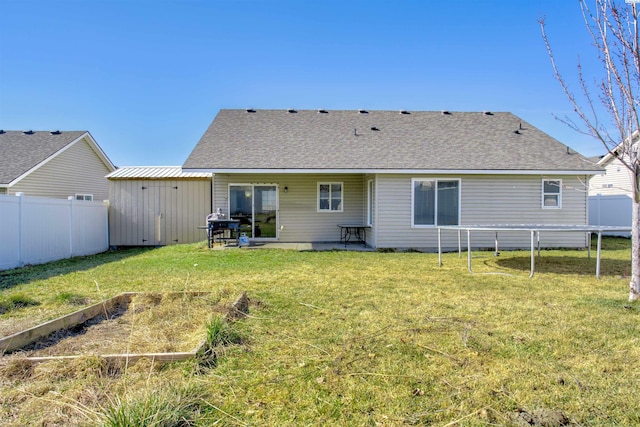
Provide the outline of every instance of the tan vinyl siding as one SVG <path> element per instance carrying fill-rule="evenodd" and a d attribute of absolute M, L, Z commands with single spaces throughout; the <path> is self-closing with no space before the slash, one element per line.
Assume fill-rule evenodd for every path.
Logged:
<path fill-rule="evenodd" d="M 586 177 L 579 178 L 572 176 L 553 177 L 531 176 L 455 176 L 438 176 L 439 179 L 460 178 L 461 203 L 460 210 L 460 225 L 485 224 L 587 224 L 586 206 L 587 194 L 584 184 Z M 437 248 L 437 232 L 435 228 L 411 228 L 411 216 L 412 178 L 434 178 L 427 175 L 410 176 L 406 175 L 378 175 L 378 220 L 376 224 L 377 247 L 412 248 Z M 563 179 L 562 209 L 541 209 L 542 178 Z M 578 233 L 542 233 L 541 242 L 542 246 L 559 247 L 583 247 L 586 243 L 585 235 Z M 500 236 L 501 247 L 528 247 L 530 237 L 528 233 L 509 233 Z M 492 247 L 494 243 L 495 233 L 475 232 L 472 244 L 477 247 Z M 444 246 L 448 248 L 457 247 L 457 232 L 448 231 L 443 234 Z"/>
<path fill-rule="evenodd" d="M 205 225 L 206 216 L 211 212 L 211 180 L 113 180 L 109 182 L 111 194 L 110 201 L 110 245 L 115 246 L 151 246 L 198 242 L 206 239 L 206 231 L 197 227 Z"/>
<path fill-rule="evenodd" d="M 611 195 L 631 195 L 632 191 L 631 189 L 632 177 L 631 173 L 626 166 L 625 167 L 619 159 L 614 159 L 605 167 L 606 173 L 603 175 L 596 175 L 591 178 L 589 182 L 589 194 L 593 196 L 600 194 L 608 196 Z"/>
<path fill-rule="evenodd" d="M 10 195 L 20 191 L 29 196 L 38 196 L 56 198 L 65 198 L 78 194 L 92 194 L 95 201 L 100 201 L 108 199 L 108 183 L 105 177 L 110 171 L 84 139 L 82 139 L 25 177 L 8 190 Z"/>
<path fill-rule="evenodd" d="M 361 174 L 275 174 L 271 175 L 251 174 L 215 174 L 214 179 L 214 209 L 221 208 L 224 214 L 228 214 L 228 184 L 273 184 L 278 185 L 279 211 L 279 240 L 283 242 L 334 242 L 339 240 L 340 234 L 337 224 L 344 223 L 364 223 L 366 219 L 366 184 Z M 317 188 L 318 182 L 343 182 L 343 212 L 318 212 L 317 207 L 318 199 Z M 288 187 L 288 192 L 284 193 L 284 186 Z"/>

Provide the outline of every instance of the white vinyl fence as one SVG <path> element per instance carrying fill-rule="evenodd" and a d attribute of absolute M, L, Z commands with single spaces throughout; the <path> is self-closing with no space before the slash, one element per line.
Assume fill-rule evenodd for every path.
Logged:
<path fill-rule="evenodd" d="M 599 195 L 589 196 L 589 225 L 619 226 L 630 227 L 632 220 L 632 201 L 630 196 L 624 195 Z M 614 235 L 629 237 L 631 233 L 608 233 Z"/>
<path fill-rule="evenodd" d="M 75 256 L 96 254 L 107 250 L 109 246 L 108 233 L 108 204 L 103 202 L 67 200 L 19 195 L 0 195 L 0 270 L 18 267 L 29 264 L 39 264 Z"/>

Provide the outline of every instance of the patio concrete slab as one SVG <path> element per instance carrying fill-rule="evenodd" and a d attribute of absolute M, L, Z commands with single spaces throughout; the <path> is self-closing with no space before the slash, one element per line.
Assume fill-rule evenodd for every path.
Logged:
<path fill-rule="evenodd" d="M 241 247 L 239 248 L 236 244 L 217 245 L 211 248 L 215 250 L 234 249 L 248 250 L 267 249 L 276 249 L 302 251 L 342 251 L 346 250 L 351 251 L 374 251 L 374 249 L 357 244 L 349 244 L 346 246 L 337 242 L 333 243 L 293 243 L 271 242 L 252 242 L 249 246 Z"/>

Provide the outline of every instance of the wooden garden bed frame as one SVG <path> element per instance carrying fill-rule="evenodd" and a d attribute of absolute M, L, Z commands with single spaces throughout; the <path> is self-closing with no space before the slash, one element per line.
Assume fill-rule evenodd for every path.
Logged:
<path fill-rule="evenodd" d="M 0 354 L 18 350 L 48 336 L 55 331 L 71 328 L 86 322 L 102 314 L 108 315 L 120 306 L 129 304 L 136 295 L 145 293 L 127 292 L 101 302 L 53 320 L 0 339 Z M 128 364 L 133 364 L 142 358 L 146 358 L 156 362 L 164 363 L 187 360 L 195 357 L 205 343 L 204 339 L 190 352 L 153 353 L 106 354 L 98 356 L 110 362 L 120 362 Z M 71 355 L 69 356 L 59 356 L 27 357 L 23 359 L 34 364 L 54 360 L 71 360 L 88 356 L 84 355 Z M 247 304 L 246 294 L 244 292 L 232 305 L 230 312 L 245 312 Z M 181 295 L 187 293 L 195 296 L 206 295 L 211 292 L 180 292 Z"/>

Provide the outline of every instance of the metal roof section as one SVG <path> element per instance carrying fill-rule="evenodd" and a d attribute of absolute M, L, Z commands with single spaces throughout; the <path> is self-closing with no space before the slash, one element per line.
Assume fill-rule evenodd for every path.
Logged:
<path fill-rule="evenodd" d="M 209 172 L 184 172 L 180 166 L 132 166 L 130 167 L 122 167 L 107 175 L 106 178 L 111 179 L 194 179 L 211 178 L 213 174 Z"/>
<path fill-rule="evenodd" d="M 449 111 L 313 110 L 296 110 L 296 115 L 284 110 L 245 110 L 221 109 L 183 165 L 184 170 L 216 173 L 229 172 L 326 172 L 339 170 L 354 173 L 369 171 L 380 173 L 450 173 L 454 171 L 472 171 L 483 174 L 505 173 L 578 174 L 592 175 L 602 173 L 603 169 L 552 137 L 511 113 L 490 111 L 466 112 Z"/>

